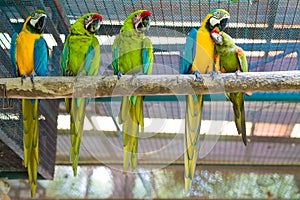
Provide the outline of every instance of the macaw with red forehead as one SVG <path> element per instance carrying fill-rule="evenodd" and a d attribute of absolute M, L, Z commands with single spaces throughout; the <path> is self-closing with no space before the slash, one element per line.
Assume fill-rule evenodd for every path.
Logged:
<path fill-rule="evenodd" d="M 223 32 L 219 32 L 217 29 L 213 38 L 216 43 L 216 51 L 220 61 L 220 67 L 222 73 L 231 73 L 248 72 L 248 64 L 246 56 L 242 48 L 236 45 L 233 40 L 227 33 Z M 247 145 L 246 130 L 245 120 L 244 99 L 244 92 L 238 92 L 236 93 L 226 93 L 226 97 L 231 101 L 233 105 L 234 117 L 235 122 L 238 133 L 242 135 L 243 144 Z M 247 95 L 251 95 L 251 93 L 246 93 Z"/>
<path fill-rule="evenodd" d="M 115 39 L 112 48 L 112 59 L 113 57 L 112 65 L 115 73 L 120 79 L 123 74 L 152 74 L 153 56 L 153 48 L 151 40 L 147 37 L 145 37 L 145 32 L 150 28 L 150 19 L 151 13 L 146 10 L 137 10 L 129 15 L 124 22 L 119 34 Z M 125 173 L 130 162 L 130 167 L 131 171 L 134 171 L 137 165 L 138 139 L 139 128 L 141 127 L 142 132 L 144 131 L 143 96 L 127 96 L 123 98 L 118 120 L 120 124 L 123 124 L 123 135 L 124 157 L 124 162 L 123 169 Z"/>
<path fill-rule="evenodd" d="M 68 36 L 64 45 L 61 60 L 62 71 L 64 76 L 97 76 L 100 65 L 100 45 L 95 35 L 98 30 L 99 30 L 102 19 L 102 15 L 95 13 L 87 13 L 79 18 L 71 27 L 71 32 Z M 67 110 L 70 114 L 70 129 L 71 137 L 70 160 L 72 163 L 74 176 L 78 175 L 77 174 L 77 169 L 79 157 L 80 148 L 82 137 L 84 123 L 85 111 L 86 106 L 89 102 L 84 98 L 74 98 L 70 99 L 65 99 L 66 107 Z"/>

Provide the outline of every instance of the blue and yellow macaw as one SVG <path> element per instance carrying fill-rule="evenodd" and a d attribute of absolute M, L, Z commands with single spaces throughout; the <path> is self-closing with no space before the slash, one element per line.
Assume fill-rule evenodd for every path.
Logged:
<path fill-rule="evenodd" d="M 219 66 L 214 63 L 218 63 L 215 59 L 215 43 L 211 36 L 215 29 L 224 30 L 230 17 L 229 13 L 222 9 L 217 9 L 210 12 L 205 18 L 201 24 L 201 26 L 198 30 L 192 29 L 187 37 L 183 55 L 182 64 L 180 71 L 183 74 L 194 74 L 195 78 L 199 78 L 201 74 L 212 73 L 220 70 Z M 203 99 L 203 95 L 187 95 L 186 98 L 185 132 L 184 142 L 185 152 L 184 156 L 185 172 L 185 191 L 188 192 L 191 186 L 192 180 L 194 176 L 196 165 L 199 148 L 200 129 L 202 116 Z"/>
<path fill-rule="evenodd" d="M 64 45 L 61 60 L 62 71 L 64 76 L 97 76 L 100 65 L 100 45 L 95 35 L 98 30 L 99 30 L 102 19 L 101 15 L 97 13 L 87 13 L 79 18 L 71 27 L 71 32 L 68 36 Z M 70 129 L 71 137 L 70 160 L 72 163 L 74 176 L 78 175 L 77 174 L 77 169 L 78 163 L 83 130 L 86 104 L 88 104 L 88 99 L 82 98 L 74 98 L 70 99 L 65 99 L 66 106 L 66 110 L 70 113 Z"/>
<path fill-rule="evenodd" d="M 22 30 L 19 34 L 15 33 L 12 37 L 11 44 L 11 57 L 13 64 L 13 70 L 16 77 L 21 77 L 22 84 L 26 77 L 30 76 L 32 83 L 34 83 L 34 76 L 46 76 L 48 68 L 48 48 L 46 43 L 42 36 L 46 18 L 46 12 L 42 10 L 34 10 L 27 18 L 23 26 Z M 37 173 L 39 161 L 38 140 L 38 134 L 39 130 L 38 121 L 38 100 L 34 99 L 32 100 L 26 99 L 22 99 L 23 127 L 24 160 L 24 164 L 28 169 L 28 174 L 31 187 L 31 196 L 34 197 L 35 195 L 37 179 Z"/>
<path fill-rule="evenodd" d="M 221 39 L 217 36 L 212 38 L 217 38 L 216 43 L 216 48 L 217 56 L 219 57 L 220 67 L 222 73 L 231 73 L 248 72 L 248 65 L 246 57 L 244 52 L 242 48 L 237 46 L 232 39 L 227 33 L 223 32 L 218 33 L 218 29 L 215 33 L 220 35 Z M 242 135 L 243 144 L 247 145 L 246 130 L 245 120 L 244 101 L 244 93 L 240 92 L 236 93 L 226 93 L 227 98 L 231 101 L 233 105 L 234 117 L 235 122 L 238 133 Z M 251 93 L 246 93 L 249 94 Z"/>
<path fill-rule="evenodd" d="M 112 64 L 115 74 L 120 78 L 122 74 L 152 74 L 153 56 L 153 48 L 151 40 L 147 37 L 146 38 L 144 32 L 150 28 L 150 19 L 151 13 L 146 10 L 137 10 L 129 15 L 124 22 L 123 26 L 121 28 L 119 35 L 115 38 L 112 49 L 112 55 L 113 59 Z M 123 135 L 124 157 L 123 169 L 126 173 L 129 162 L 131 171 L 134 171 L 137 165 L 138 139 L 139 127 L 141 127 L 142 132 L 144 131 L 143 96 L 128 96 L 122 98 L 122 103 L 119 115 L 119 123 L 123 125 Z"/>

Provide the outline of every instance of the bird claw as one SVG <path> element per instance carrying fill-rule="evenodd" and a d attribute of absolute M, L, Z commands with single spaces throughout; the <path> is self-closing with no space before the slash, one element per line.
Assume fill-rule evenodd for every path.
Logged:
<path fill-rule="evenodd" d="M 34 83 L 34 77 L 36 76 L 35 72 L 32 72 L 30 75 L 31 82 Z"/>
<path fill-rule="evenodd" d="M 66 71 L 65 75 L 68 76 L 74 76 L 73 72 L 71 71 L 73 70 L 66 70 Z"/>
<path fill-rule="evenodd" d="M 13 108 L 14 103 L 13 99 L 11 99 L 7 97 L 7 93 L 6 84 L 0 84 L 0 87 L 3 91 L 2 103 L 2 107 L 3 111 L 5 109 Z"/>
<path fill-rule="evenodd" d="M 213 80 L 217 78 L 215 77 L 220 74 L 223 74 L 219 71 L 213 71 L 209 72 L 209 73 Z"/>
<path fill-rule="evenodd" d="M 21 76 L 21 85 L 23 85 L 24 80 L 28 77 L 26 76 L 28 75 L 24 74 Z"/>
<path fill-rule="evenodd" d="M 241 72 L 242 71 L 239 70 L 235 71 L 235 75 L 238 76 Z"/>
<path fill-rule="evenodd" d="M 202 80 L 202 77 L 199 71 L 197 70 L 195 71 L 194 71 L 193 75 L 194 73 L 194 81 L 197 80 Z"/>
<path fill-rule="evenodd" d="M 118 80 L 122 77 L 123 73 L 122 71 L 118 71 L 117 78 L 118 76 Z"/>

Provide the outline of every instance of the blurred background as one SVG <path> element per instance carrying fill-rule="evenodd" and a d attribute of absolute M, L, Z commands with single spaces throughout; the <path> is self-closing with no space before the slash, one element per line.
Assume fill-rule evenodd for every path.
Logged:
<path fill-rule="evenodd" d="M 63 100 L 42 100 L 40 107 L 40 130 L 39 137 L 40 155 L 39 178 L 36 197 L 40 199 L 70 199 L 129 198 L 156 199 L 165 198 L 242 199 L 300 199 L 300 92 L 257 92 L 245 97 L 245 107 L 248 145 L 244 146 L 235 128 L 231 103 L 222 94 L 205 96 L 203 119 L 201 129 L 201 143 L 196 173 L 190 196 L 184 194 L 183 136 L 184 132 L 185 96 L 146 96 L 144 105 L 145 121 L 145 134 L 140 135 L 138 170 L 134 173 L 122 174 L 123 150 L 121 128 L 117 120 L 120 104 L 120 98 L 98 98 L 93 100 L 87 108 L 83 138 L 79 162 L 80 167 L 77 177 L 73 177 L 69 156 L 70 137 L 69 132 L 69 118 Z M 111 65 L 111 46 L 125 19 L 132 12 L 138 9 L 146 9 L 152 12 L 150 31 L 146 32 L 154 44 L 154 57 L 153 74 L 179 74 L 180 61 L 187 35 L 192 28 L 198 28 L 206 15 L 213 9 L 220 8 L 230 11 L 231 19 L 226 30 L 234 39 L 237 45 L 244 49 L 248 60 L 249 70 L 255 72 L 300 70 L 300 0 L 238 0 L 234 1 L 224 0 L 120 0 L 92 0 L 46 0 L 24 1 L 1 0 L 0 5 L 0 78 L 11 77 L 13 72 L 9 53 L 11 37 L 14 32 L 20 32 L 27 16 L 35 9 L 44 9 L 48 16 L 44 36 L 49 47 L 50 57 L 49 63 L 51 75 L 60 75 L 60 57 L 64 42 L 71 25 L 82 15 L 88 12 L 97 12 L 103 16 L 102 26 L 97 34 L 101 47 L 101 63 L 99 75 L 113 75 Z M 30 199 L 30 189 L 26 169 L 22 164 L 23 153 L 21 101 L 14 98 L 14 107 L 10 109 L 0 109 L 0 199 L 8 196 L 12 199 Z"/>

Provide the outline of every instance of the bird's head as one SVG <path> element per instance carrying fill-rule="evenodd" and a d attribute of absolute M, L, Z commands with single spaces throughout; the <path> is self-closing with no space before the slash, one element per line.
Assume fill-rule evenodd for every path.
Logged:
<path fill-rule="evenodd" d="M 130 14 L 124 22 L 124 24 L 121 29 L 121 31 L 135 30 L 138 33 L 143 33 L 149 29 L 150 27 L 150 22 L 151 12 L 150 12 L 146 10 L 139 10 Z"/>
<path fill-rule="evenodd" d="M 210 33 L 214 28 L 218 27 L 219 31 L 224 31 L 229 21 L 230 17 L 230 15 L 226 10 L 222 9 L 217 9 L 212 11 L 206 16 L 206 17 L 204 20 L 205 26 Z"/>
<path fill-rule="evenodd" d="M 99 30 L 102 20 L 102 16 L 100 14 L 94 13 L 93 13 L 86 15 L 84 18 L 84 25 L 85 29 L 91 33 L 95 33 Z"/>
<path fill-rule="evenodd" d="M 44 28 L 46 21 L 47 16 L 45 11 L 41 10 L 36 10 L 32 12 L 28 18 L 27 28 L 31 31 L 39 34 L 43 33 L 44 29 Z"/>
<path fill-rule="evenodd" d="M 217 45 L 215 46 L 218 48 L 225 48 L 225 49 L 230 47 L 234 45 L 235 44 L 233 39 L 231 38 L 232 37 L 223 31 L 218 33 L 216 32 L 217 35 L 211 34 L 212 37 L 214 41 Z M 219 39 L 217 38 L 220 37 Z M 221 46 L 223 47 L 220 47 Z"/>
<path fill-rule="evenodd" d="M 71 27 L 71 33 L 77 35 L 92 35 L 96 33 L 99 29 L 102 21 L 102 17 L 100 14 L 96 13 L 87 13 L 85 14 L 76 20 L 76 21 Z"/>

